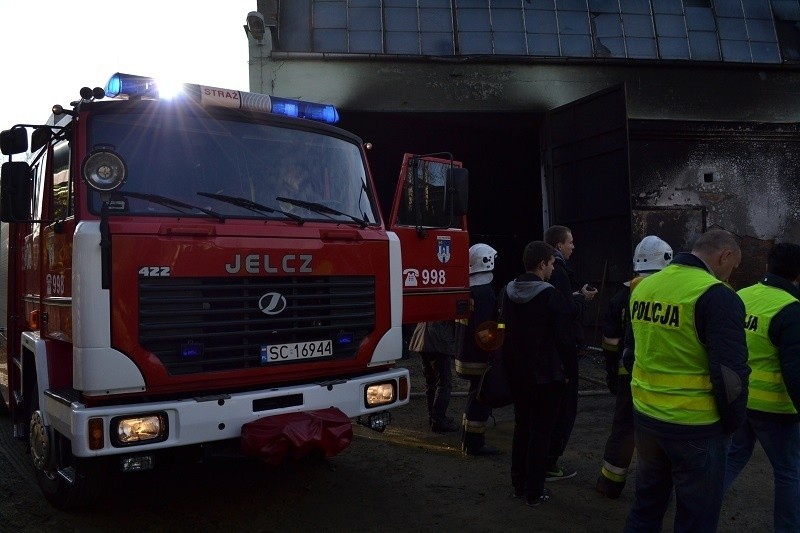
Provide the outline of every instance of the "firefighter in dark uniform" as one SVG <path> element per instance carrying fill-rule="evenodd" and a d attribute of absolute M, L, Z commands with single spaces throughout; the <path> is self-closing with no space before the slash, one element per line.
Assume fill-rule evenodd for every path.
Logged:
<path fill-rule="evenodd" d="M 630 387 L 631 377 L 624 367 L 619 356 L 626 327 L 629 321 L 628 309 L 630 290 L 642 278 L 663 268 L 672 260 L 673 250 L 667 243 L 658 237 L 650 235 L 644 238 L 635 249 L 633 263 L 634 279 L 612 297 L 604 317 L 602 346 L 605 359 L 609 391 L 616 396 L 615 408 L 611 431 L 606 443 L 601 471 L 596 484 L 596 490 L 605 496 L 614 499 L 620 496 L 626 482 L 627 472 L 631 462 L 634 450 L 633 406 Z"/>
<path fill-rule="evenodd" d="M 716 532 L 721 507 L 727 450 L 731 434 L 744 423 L 748 388 L 747 349 L 744 330 L 745 310 L 741 299 L 726 282 L 741 260 L 741 250 L 735 238 L 727 231 L 716 229 L 700 235 L 689 253 L 678 254 L 669 266 L 641 280 L 630 293 L 630 330 L 625 337 L 626 368 L 632 371 L 631 387 L 634 409 L 634 422 L 637 459 L 635 500 L 626 521 L 625 532 L 661 531 L 664 515 L 674 492 L 676 505 L 674 528 L 676 532 Z"/>
<path fill-rule="evenodd" d="M 491 408 L 475 399 L 481 377 L 488 366 L 489 358 L 493 353 L 478 346 L 475 337 L 476 328 L 486 321 L 496 320 L 496 295 L 492 287 L 493 272 L 497 251 L 486 244 L 478 243 L 470 247 L 469 256 L 470 290 L 471 294 L 469 318 L 458 322 L 460 333 L 460 348 L 457 352 L 455 363 L 456 374 L 470 383 L 463 419 L 462 434 L 462 451 L 465 455 L 474 456 L 494 455 L 499 453 L 498 449 L 485 443 L 485 431 L 487 421 L 491 414 Z"/>

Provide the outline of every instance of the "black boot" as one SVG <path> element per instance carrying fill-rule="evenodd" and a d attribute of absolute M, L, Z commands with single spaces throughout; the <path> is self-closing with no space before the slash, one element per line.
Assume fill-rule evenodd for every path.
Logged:
<path fill-rule="evenodd" d="M 605 477 L 602 473 L 598 478 L 596 485 L 596 491 L 610 499 L 616 499 L 620 496 L 625 485 L 625 481 L 614 481 Z"/>
<path fill-rule="evenodd" d="M 444 417 L 446 418 L 440 420 L 430 419 L 430 426 L 432 431 L 439 433 L 454 432 L 460 429 L 454 422 L 453 418 L 449 417 Z"/>
<path fill-rule="evenodd" d="M 484 436 L 482 433 L 474 433 L 463 431 L 462 434 L 462 451 L 464 455 L 471 456 L 481 456 L 496 455 L 500 453 L 500 449 L 486 444 Z"/>

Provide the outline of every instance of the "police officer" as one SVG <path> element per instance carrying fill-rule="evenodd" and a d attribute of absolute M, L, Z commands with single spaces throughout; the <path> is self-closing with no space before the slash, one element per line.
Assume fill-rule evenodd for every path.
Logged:
<path fill-rule="evenodd" d="M 774 470 L 774 532 L 800 532 L 800 414 L 800 300 L 800 289 L 800 245 L 789 243 L 782 243 L 774 246 L 768 254 L 767 273 L 761 281 L 738 292 L 744 303 L 746 312 L 745 327 L 751 372 L 745 424 L 734 434 L 728 456 L 724 487 L 728 488 L 750 459 L 756 440 L 760 442 Z"/>
<path fill-rule="evenodd" d="M 633 410 L 630 386 L 631 377 L 622 364 L 619 349 L 629 320 L 628 311 L 630 288 L 643 278 L 664 268 L 672 260 L 673 250 L 668 244 L 657 236 L 648 235 L 636 247 L 633 259 L 634 279 L 627 283 L 610 301 L 604 317 L 602 346 L 605 358 L 609 391 L 616 395 L 615 408 L 611 431 L 606 443 L 601 471 L 596 484 L 596 490 L 605 496 L 614 499 L 620 496 L 626 482 L 627 472 L 633 456 L 634 446 Z"/>
<path fill-rule="evenodd" d="M 459 321 L 461 344 L 456 356 L 455 366 L 456 374 L 470 383 L 462 425 L 462 451 L 465 455 L 476 456 L 494 455 L 499 453 L 498 449 L 485 443 L 486 422 L 491 414 L 491 408 L 477 400 L 476 396 L 481 377 L 488 366 L 491 353 L 479 347 L 475 339 L 475 331 L 483 322 L 496 319 L 496 296 L 491 284 L 497 251 L 487 244 L 479 243 L 469 247 L 470 294 L 471 292 L 469 319 Z"/>
<path fill-rule="evenodd" d="M 626 336 L 624 357 L 634 356 L 625 366 L 632 369 L 631 389 L 633 400 L 637 465 L 635 499 L 625 525 L 625 531 L 659 531 L 674 488 L 676 500 L 675 531 L 711 532 L 716 530 L 721 506 L 727 449 L 731 435 L 744 421 L 748 387 L 747 349 L 743 326 L 745 315 L 743 302 L 726 282 L 741 260 L 741 250 L 734 237 L 725 230 L 709 230 L 697 239 L 691 252 L 677 255 L 668 267 L 641 280 L 631 292 L 629 311 L 632 334 Z"/>

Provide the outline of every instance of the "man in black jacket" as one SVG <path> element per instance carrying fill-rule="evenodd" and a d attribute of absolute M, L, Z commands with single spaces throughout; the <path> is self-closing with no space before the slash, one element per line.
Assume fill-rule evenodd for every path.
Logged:
<path fill-rule="evenodd" d="M 583 345 L 582 319 L 588 301 L 592 300 L 598 291 L 584 284 L 578 292 L 573 290 L 573 272 L 566 262 L 571 256 L 575 248 L 572 232 L 568 227 L 556 225 L 547 229 L 544 234 L 544 241 L 555 249 L 555 266 L 549 282 L 564 296 L 568 306 L 570 319 L 566 327 L 575 347 Z M 578 373 L 577 350 L 574 350 L 574 360 L 568 366 L 565 395 L 562 400 L 549 452 L 547 482 L 574 477 L 578 472 L 558 465 L 559 458 L 563 455 L 572 431 L 577 413 L 578 383 Z"/>
<path fill-rule="evenodd" d="M 746 306 L 745 329 L 749 354 L 748 364 L 751 369 L 746 421 L 733 436 L 727 459 L 724 487 L 726 491 L 750 459 L 756 441 L 759 441 L 773 468 L 774 476 L 774 532 L 800 532 L 800 413 L 800 292 L 800 246 L 792 243 L 775 244 L 768 254 L 767 272 L 760 282 L 737 292 Z"/>
<path fill-rule="evenodd" d="M 527 244 L 523 254 L 523 261 L 526 272 L 509 283 L 501 293 L 502 320 L 506 328 L 506 338 L 503 347 L 503 359 L 507 369 L 514 402 L 515 421 L 512 446 L 511 478 L 515 497 L 524 497 L 527 505 L 536 506 L 548 501 L 550 496 L 544 485 L 547 466 L 547 456 L 565 386 L 565 376 L 577 370 L 565 366 L 576 364 L 575 345 L 568 331 L 569 312 L 566 299 L 547 281 L 554 269 L 555 249 L 540 240 Z"/>
<path fill-rule="evenodd" d="M 726 282 L 741 260 L 741 250 L 735 238 L 725 230 L 710 230 L 696 239 L 691 252 L 678 254 L 668 267 L 641 280 L 631 292 L 629 329 L 625 336 L 624 363 L 632 375 L 631 386 L 634 409 L 635 442 L 637 451 L 635 500 L 625 525 L 625 532 L 659 531 L 674 489 L 676 505 L 674 531 L 716 531 L 721 507 L 727 450 L 731 434 L 744 423 L 748 389 L 747 348 L 744 329 L 745 309 L 741 299 Z"/>

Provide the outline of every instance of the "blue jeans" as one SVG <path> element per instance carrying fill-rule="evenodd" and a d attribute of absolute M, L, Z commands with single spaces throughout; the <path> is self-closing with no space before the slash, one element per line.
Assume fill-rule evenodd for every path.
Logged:
<path fill-rule="evenodd" d="M 660 437 L 636 427 L 635 432 L 635 444 L 637 452 L 635 500 L 626 521 L 624 532 L 657 532 L 662 530 L 662 522 L 674 488 L 676 497 L 675 533 L 690 532 L 695 533 L 716 531 L 722 502 L 726 457 L 730 439 L 722 434 L 710 437 L 687 440 Z"/>
<path fill-rule="evenodd" d="M 760 442 L 773 468 L 774 478 L 774 532 L 800 532 L 800 423 L 785 423 L 748 418 L 745 423 L 734 435 L 728 457 L 724 485 L 726 491 L 750 459 L 756 440 Z"/>

